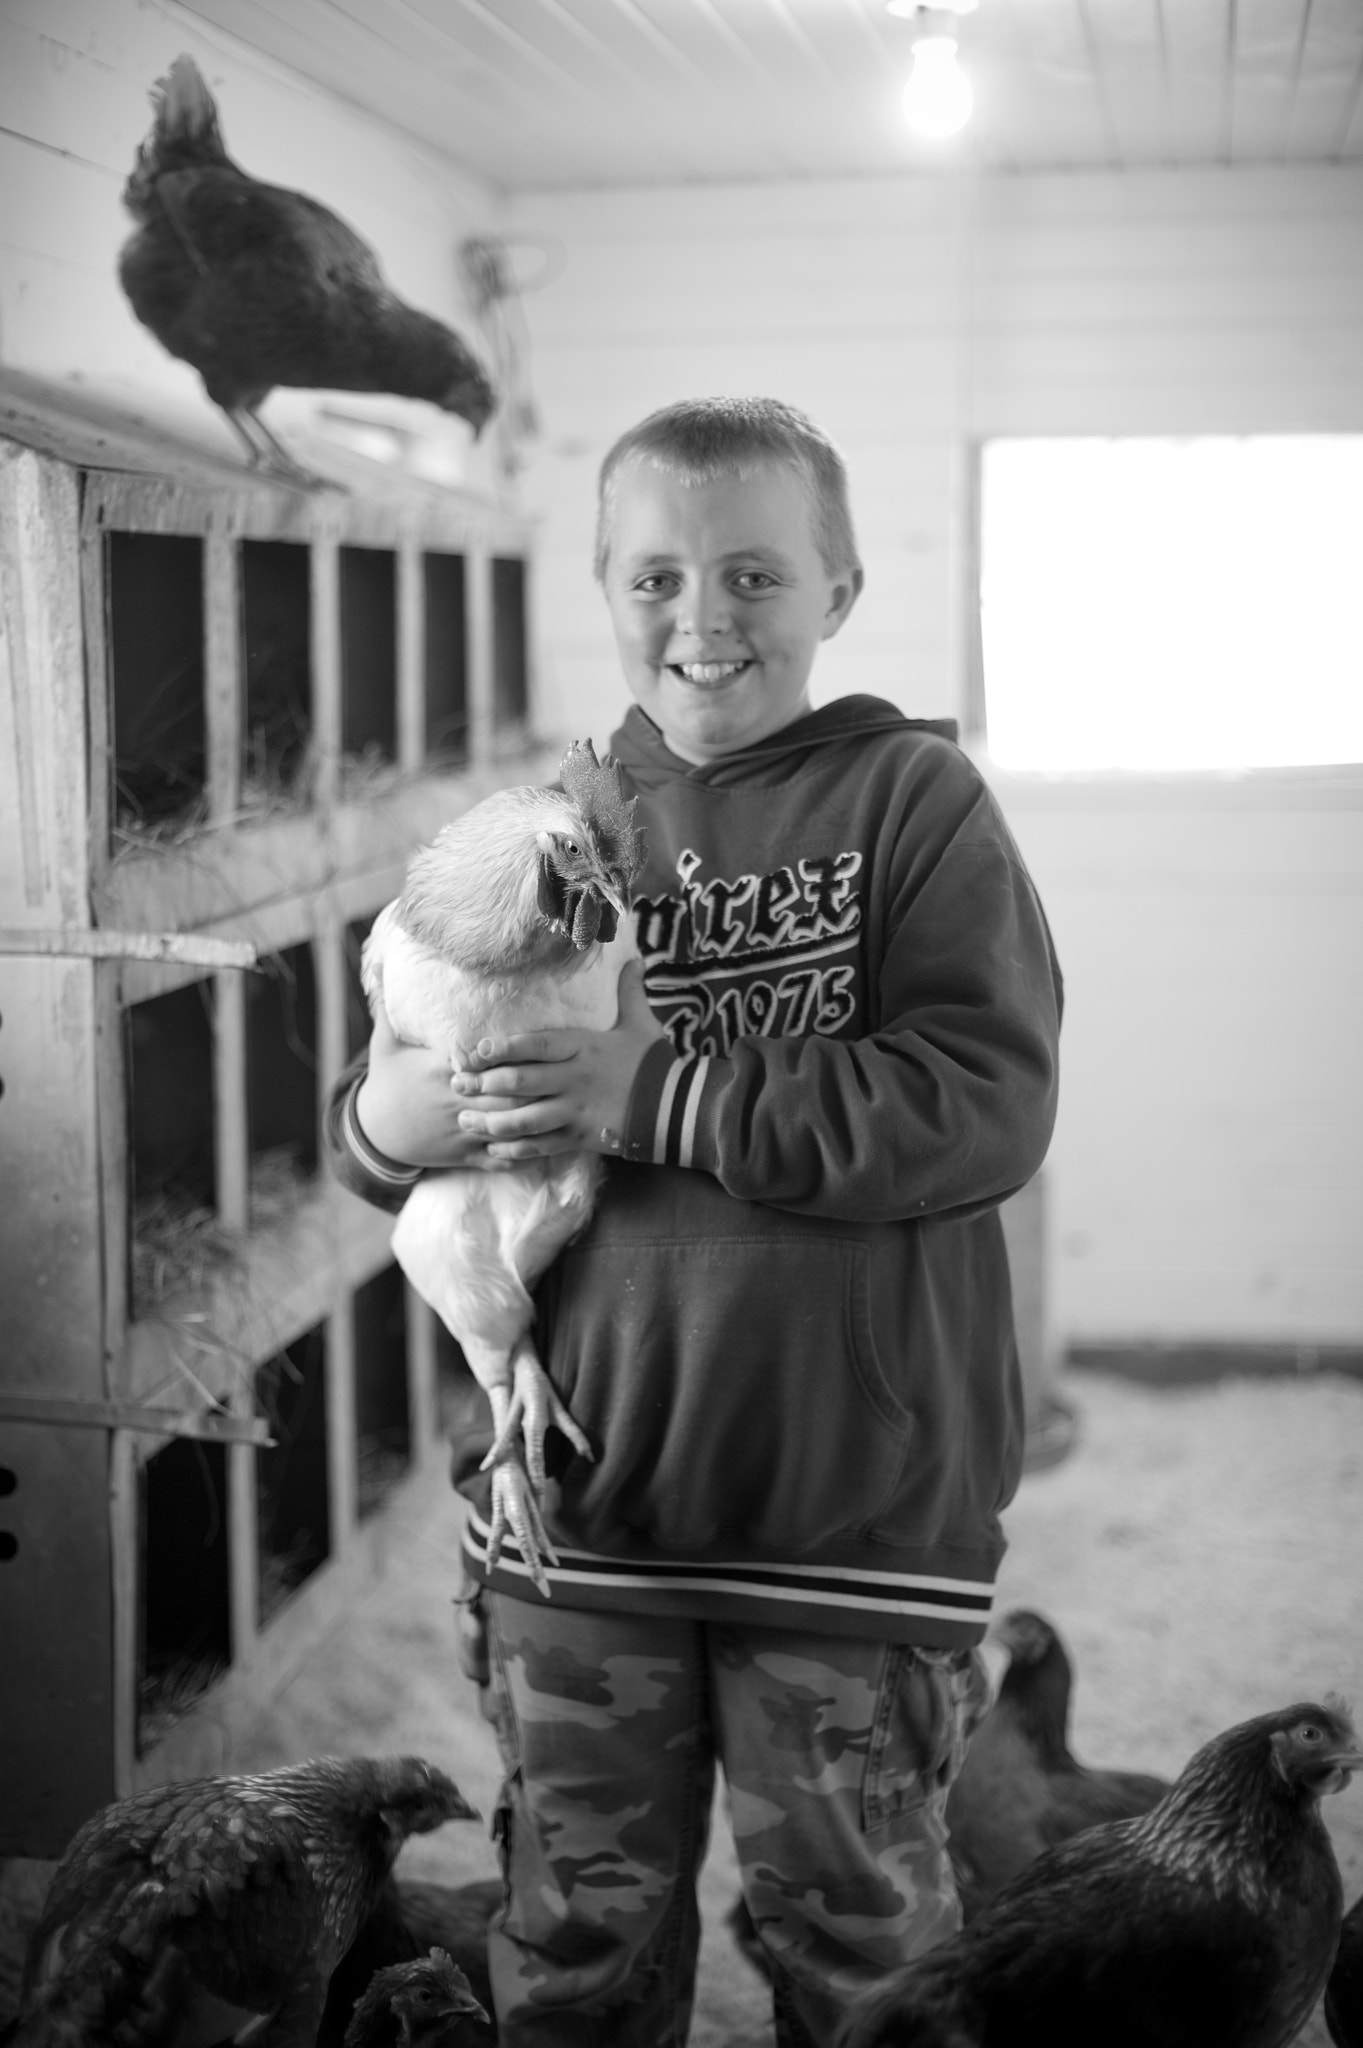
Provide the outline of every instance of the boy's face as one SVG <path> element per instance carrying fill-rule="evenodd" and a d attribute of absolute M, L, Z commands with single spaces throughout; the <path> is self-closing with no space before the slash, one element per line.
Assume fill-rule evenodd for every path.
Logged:
<path fill-rule="evenodd" d="M 860 569 L 835 577 L 825 568 L 815 541 L 809 500 L 799 474 L 780 462 L 763 463 L 746 476 L 728 475 L 692 485 L 636 459 L 617 472 L 604 587 L 627 684 L 636 700 L 662 731 L 673 753 L 702 764 L 751 745 L 785 727 L 809 709 L 808 680 L 818 646 L 840 628 L 862 586 Z"/>

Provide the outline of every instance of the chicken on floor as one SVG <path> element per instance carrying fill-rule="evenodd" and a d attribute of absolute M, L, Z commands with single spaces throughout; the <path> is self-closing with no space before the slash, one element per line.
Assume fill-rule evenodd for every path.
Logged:
<path fill-rule="evenodd" d="M 1363 1897 L 1359 1897 L 1344 1917 L 1337 1952 L 1325 1992 L 1324 2011 L 1331 2038 L 1338 2048 L 1363 2048 Z"/>
<path fill-rule="evenodd" d="M 411 1964 L 435 1948 L 445 1953 L 460 1973 L 475 2003 L 485 2012 L 481 2022 L 471 2010 L 462 2017 L 458 2038 L 464 2048 L 496 2048 L 496 2025 L 485 2015 L 493 2003 L 487 1953 L 489 1922 L 505 1897 L 501 1879 L 479 1879 L 456 1885 L 393 1876 L 389 1881 L 331 1978 L 315 2048 L 341 2048 L 348 2043 L 354 2014 L 377 1975 L 405 1962 Z"/>
<path fill-rule="evenodd" d="M 344 2048 L 468 2048 L 485 2038 L 490 2016 L 475 1996 L 464 1973 L 442 1949 L 432 1948 L 426 1957 L 393 1964 L 376 1972 L 356 2005 L 344 2041 Z"/>
<path fill-rule="evenodd" d="M 1018 1608 L 1004 1616 L 991 1633 L 1010 1658 L 994 1704 L 975 1733 L 947 1801 L 949 1844 L 966 1921 L 1044 1850 L 1093 1825 L 1145 1814 L 1170 1788 L 1167 1780 L 1148 1774 L 1086 1768 L 1069 1748 L 1069 1715 L 1073 1674 L 1068 1652 L 1051 1623 L 1033 1611 Z"/>
<path fill-rule="evenodd" d="M 1363 1762 L 1363 1749 L 1344 1705 L 1301 1703 L 1236 1726 L 1198 1750 L 1159 1805 L 1140 1818 L 1097 1826 L 1044 1853 L 999 1893 L 971 1924 L 863 2001 L 849 2019 L 840 2048 L 1147 2048 L 1288 2048 L 1322 1992 L 1336 1951 L 1342 1917 L 1342 1883 L 1319 1808 L 1322 1796 L 1342 1789 Z"/>
<path fill-rule="evenodd" d="M 252 2048 L 313 2048 L 332 1971 L 373 1909 L 404 1840 L 454 1820 L 478 1817 L 449 1777 L 419 1758 L 355 1759 L 326 1758 L 255 1775 L 197 1780 L 150 1790 L 102 1809 L 77 1833 L 59 1864 L 27 1951 L 17 2039 L 27 2044 L 129 2040 L 159 2048 L 192 2048 L 230 2038 L 253 2021 Z"/>
<path fill-rule="evenodd" d="M 251 462 L 297 483 L 314 483 L 259 417 L 259 408 L 275 386 L 383 393 L 428 401 L 466 419 L 478 433 L 495 408 L 496 396 L 484 370 L 459 335 L 434 317 L 410 307 L 388 287 L 372 248 L 351 228 L 317 199 L 252 177 L 227 156 L 214 99 L 192 58 L 181 54 L 151 92 L 156 117 L 121 196 L 139 226 L 119 255 L 119 279 L 135 314 L 170 354 L 191 364 L 245 446 Z"/>
<path fill-rule="evenodd" d="M 503 788 L 457 819 L 412 859 L 402 894 L 379 914 L 362 953 L 362 981 L 372 1009 L 381 1004 L 398 1038 L 436 1050 L 462 1070 L 482 1037 L 569 1026 L 605 1030 L 617 1022 L 620 970 L 637 955 L 628 898 L 643 856 L 617 763 L 574 741 L 562 758 L 559 786 Z M 544 1558 L 556 1561 L 540 1515 L 546 1429 L 553 1423 L 589 1459 L 593 1450 L 550 1383 L 531 1342 L 533 1284 L 589 1218 L 603 1171 L 599 1155 L 572 1150 L 489 1174 L 475 1169 L 427 1173 L 409 1195 L 398 1218 L 391 1247 L 408 1278 L 453 1334 L 491 1405 L 496 1438 L 486 1463 L 492 1473 L 491 1562 L 512 1532 L 534 1584 L 548 1598 Z"/>

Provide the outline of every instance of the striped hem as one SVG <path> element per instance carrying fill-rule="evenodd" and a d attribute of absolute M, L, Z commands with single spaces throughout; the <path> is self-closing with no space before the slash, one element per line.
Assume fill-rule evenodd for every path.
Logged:
<path fill-rule="evenodd" d="M 699 1109 L 711 1056 L 707 1054 L 675 1061 L 666 1075 L 659 1102 L 655 1124 L 652 1157 L 653 1163 L 688 1168 L 692 1166 Z"/>
<path fill-rule="evenodd" d="M 994 1592 L 992 1581 L 846 1567 L 756 1564 L 733 1559 L 710 1562 L 651 1560 L 646 1564 L 558 1546 L 558 1565 L 545 1564 L 547 1579 L 568 1605 L 638 1607 L 733 1613 L 762 1609 L 775 1620 L 801 1615 L 814 1628 L 823 1627 L 834 1633 L 867 1635 L 939 1632 L 971 1641 L 983 1634 L 990 1617 Z M 470 1509 L 463 1534 L 464 1552 L 476 1575 L 497 1590 L 534 1598 L 530 1576 L 514 1536 L 506 1536 L 496 1566 L 487 1568 L 489 1525 Z"/>
<path fill-rule="evenodd" d="M 346 1097 L 341 1119 L 342 1138 L 355 1161 L 369 1177 L 389 1189 L 409 1189 L 422 1177 L 423 1169 L 409 1167 L 387 1157 L 371 1144 L 360 1126 L 356 1110 L 357 1093 L 364 1077 L 360 1075 Z"/>

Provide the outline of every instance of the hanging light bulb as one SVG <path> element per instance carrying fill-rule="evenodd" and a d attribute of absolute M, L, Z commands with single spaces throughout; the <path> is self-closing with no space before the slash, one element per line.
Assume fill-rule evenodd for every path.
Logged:
<path fill-rule="evenodd" d="M 974 102 L 970 82 L 957 62 L 956 16 L 973 11 L 977 0 L 948 0 L 948 4 L 931 7 L 919 4 L 919 0 L 887 0 L 887 12 L 912 17 L 919 32 L 912 41 L 913 64 L 903 95 L 903 113 L 908 124 L 922 136 L 938 140 L 956 133 L 968 122 Z"/>
<path fill-rule="evenodd" d="M 943 138 L 958 132 L 968 121 L 973 105 L 972 88 L 957 61 L 957 39 L 946 34 L 920 37 L 912 45 L 914 62 L 902 101 L 905 118 L 915 131 L 928 138 Z"/>

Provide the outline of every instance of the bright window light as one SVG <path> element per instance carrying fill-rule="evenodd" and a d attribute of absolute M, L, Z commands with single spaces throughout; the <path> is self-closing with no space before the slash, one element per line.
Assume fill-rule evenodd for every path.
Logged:
<path fill-rule="evenodd" d="M 1001 440 L 986 444 L 983 461 L 981 606 L 988 750 L 1001 767 L 1022 770 L 1214 770 L 1363 761 L 1363 436 L 1277 436 L 1253 438 Z"/>

